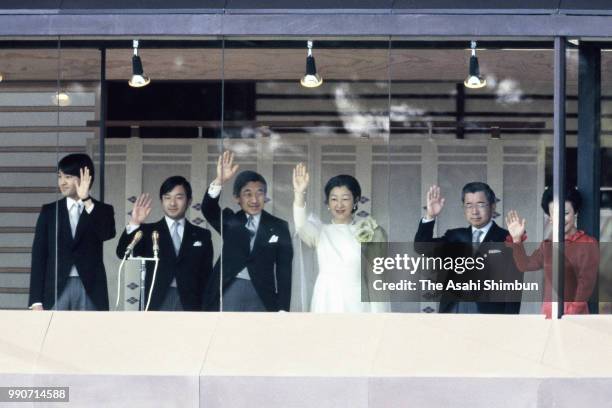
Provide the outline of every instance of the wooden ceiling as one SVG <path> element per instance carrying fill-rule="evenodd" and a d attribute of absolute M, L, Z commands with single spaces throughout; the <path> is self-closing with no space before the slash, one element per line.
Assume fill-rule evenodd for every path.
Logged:
<path fill-rule="evenodd" d="M 294 80 L 302 76 L 305 68 L 305 50 L 299 49 L 226 49 L 224 53 L 219 49 L 142 49 L 140 53 L 146 74 L 156 80 L 219 80 L 224 66 L 223 78 L 230 80 Z M 433 81 L 461 81 L 467 72 L 469 54 L 467 50 L 345 49 L 314 49 L 318 70 L 326 80 L 387 80 L 390 76 L 392 80 Z M 0 49 L 0 70 L 5 80 L 0 85 L 16 81 L 57 81 L 59 72 L 62 81 L 97 81 L 100 77 L 100 51 L 93 49 Z M 526 85 L 531 84 L 541 85 L 553 82 L 553 50 L 480 50 L 478 54 L 482 74 L 499 79 L 513 79 Z M 107 51 L 107 80 L 126 80 L 131 73 L 131 49 L 113 49 Z M 612 56 L 607 51 L 602 54 L 602 80 L 604 84 L 612 84 Z M 567 77 L 569 85 L 575 84 L 577 79 L 577 51 L 573 50 L 568 53 L 568 70 Z"/>

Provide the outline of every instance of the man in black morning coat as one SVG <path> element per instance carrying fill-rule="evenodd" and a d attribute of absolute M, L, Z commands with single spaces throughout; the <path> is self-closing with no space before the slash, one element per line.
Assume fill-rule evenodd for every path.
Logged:
<path fill-rule="evenodd" d="M 89 194 L 94 178 L 94 168 L 92 160 L 88 155 L 79 153 L 65 156 L 58 164 L 58 186 L 64 198 L 43 206 L 37 222 L 32 249 L 32 255 L 29 298 L 29 303 L 31 310 L 108 310 L 109 306 L 106 274 L 103 262 L 103 242 L 113 238 L 115 234 L 114 207 L 93 199 Z"/>
<path fill-rule="evenodd" d="M 171 176 L 161 184 L 159 195 L 164 215 L 162 219 L 155 223 L 143 223 L 151 211 L 151 199 L 148 194 L 142 194 L 134 204 L 130 222 L 123 233 L 117 247 L 117 254 L 121 259 L 137 231 L 143 231 L 143 238 L 134 249 L 134 255 L 148 257 L 153 255 L 152 235 L 155 230 L 159 235 L 159 265 L 156 274 L 148 310 L 169 311 L 201 311 L 204 300 L 204 292 L 212 271 L 213 250 L 210 231 L 192 224 L 186 219 L 185 214 L 192 201 L 192 189 L 188 181 L 183 176 Z M 154 263 L 148 261 L 145 286 L 147 303 L 153 280 Z"/>
<path fill-rule="evenodd" d="M 217 232 L 222 233 L 223 243 L 222 253 L 214 268 L 213 276 L 207 294 L 207 300 L 213 300 L 206 306 L 207 310 L 219 310 L 221 275 L 223 276 L 222 311 L 289 311 L 291 295 L 291 281 L 293 250 L 287 222 L 264 211 L 267 188 L 266 180 L 256 172 L 244 171 L 237 175 L 233 191 L 234 198 L 241 208 L 237 213 L 227 207 L 221 211 L 219 199 L 223 183 L 230 179 L 237 173 L 238 165 L 233 165 L 233 154 L 225 151 L 219 158 L 217 168 L 217 176 L 204 195 L 202 210 L 204 217 Z"/>
<path fill-rule="evenodd" d="M 416 251 L 430 256 L 453 257 L 483 257 L 485 268 L 481 271 L 473 270 L 459 274 L 454 271 L 438 271 L 439 275 L 438 282 L 444 283 L 445 287 L 449 280 L 460 282 L 491 279 L 507 282 L 523 281 L 522 275 L 514 266 L 511 250 L 505 246 L 504 242 L 509 235 L 508 231 L 498 226 L 492 219 L 497 200 L 493 191 L 486 183 L 472 182 L 465 185 L 462 190 L 462 199 L 464 214 L 469 225 L 468 227 L 449 229 L 440 238 L 433 238 L 435 219 L 441 212 L 445 201 L 438 186 L 431 186 L 427 194 L 427 215 L 421 219 L 414 241 Z M 520 294 L 497 291 L 480 292 L 443 290 L 439 312 L 444 313 L 482 313 L 515 314 L 520 312 Z"/>

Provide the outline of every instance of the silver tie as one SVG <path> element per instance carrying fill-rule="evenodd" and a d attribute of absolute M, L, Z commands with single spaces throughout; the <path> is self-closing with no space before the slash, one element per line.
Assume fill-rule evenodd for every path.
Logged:
<path fill-rule="evenodd" d="M 78 203 L 74 203 L 70 209 L 69 214 L 69 218 L 72 236 L 74 238 L 80 215 L 80 206 Z"/>
<path fill-rule="evenodd" d="M 481 237 L 483 233 L 484 232 L 480 230 L 476 230 L 473 232 L 472 239 L 472 246 L 473 254 L 476 254 L 480 245 L 480 237 Z"/>
<path fill-rule="evenodd" d="M 177 221 L 176 220 L 172 226 L 172 232 L 171 236 L 173 243 L 174 248 L 175 250 L 175 254 L 178 256 L 180 249 L 181 244 L 181 240 L 180 236 L 178 232 L 179 222 Z"/>
<path fill-rule="evenodd" d="M 250 250 L 252 250 L 253 249 L 256 232 L 255 222 L 254 221 L 254 217 L 250 214 L 247 219 L 247 222 L 246 227 L 249 232 L 250 240 Z"/>

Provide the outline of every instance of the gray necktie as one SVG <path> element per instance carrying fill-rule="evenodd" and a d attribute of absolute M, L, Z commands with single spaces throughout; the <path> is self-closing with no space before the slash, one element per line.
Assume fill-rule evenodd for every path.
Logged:
<path fill-rule="evenodd" d="M 249 232 L 250 240 L 250 250 L 252 250 L 253 249 L 256 232 L 255 221 L 254 223 L 254 218 L 252 215 L 248 215 L 246 227 Z"/>
<path fill-rule="evenodd" d="M 181 240 L 180 236 L 178 232 L 179 222 L 177 221 L 176 220 L 172 226 L 172 231 L 171 236 L 176 256 L 177 255 L 178 256 L 180 249 L 181 244 Z"/>
<path fill-rule="evenodd" d="M 76 230 L 80 215 L 80 206 L 78 203 L 74 203 L 70 209 L 69 214 L 69 218 L 72 236 L 74 238 L 76 231 Z"/>
<path fill-rule="evenodd" d="M 480 237 L 482 236 L 483 232 L 482 230 L 474 230 L 472 234 L 472 245 L 474 254 L 478 249 L 480 244 Z"/>

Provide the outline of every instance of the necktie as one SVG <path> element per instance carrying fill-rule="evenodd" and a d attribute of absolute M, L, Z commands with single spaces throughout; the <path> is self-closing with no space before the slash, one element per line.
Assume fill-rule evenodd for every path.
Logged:
<path fill-rule="evenodd" d="M 73 203 L 73 204 L 70 209 L 69 214 L 69 218 L 72 236 L 74 238 L 80 215 L 80 205 L 77 203 Z"/>
<path fill-rule="evenodd" d="M 181 243 L 181 239 L 178 230 L 180 223 L 176 220 L 172 226 L 172 231 L 171 236 L 173 243 L 175 254 L 178 256 L 180 249 Z"/>
<path fill-rule="evenodd" d="M 252 250 L 253 249 L 254 241 L 256 233 L 256 229 L 253 215 L 249 215 L 247 219 L 247 222 L 246 227 L 249 233 L 250 239 L 250 250 Z"/>
<path fill-rule="evenodd" d="M 473 231 L 472 240 L 472 244 L 474 254 L 478 249 L 480 244 L 480 237 L 482 236 L 483 232 L 482 230 L 477 230 Z"/>

